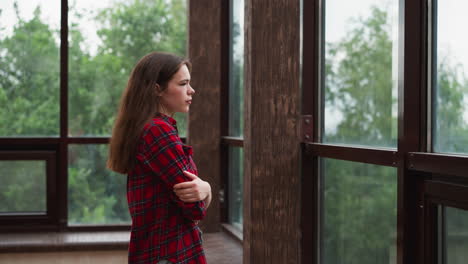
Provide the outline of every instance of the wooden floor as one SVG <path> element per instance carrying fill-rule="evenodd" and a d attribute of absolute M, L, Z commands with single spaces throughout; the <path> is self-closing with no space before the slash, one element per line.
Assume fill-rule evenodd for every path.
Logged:
<path fill-rule="evenodd" d="M 64 233 L 36 233 L 32 234 L 26 233 L 0 234 L 0 264 L 8 264 L 12 263 L 23 264 L 31 263 L 38 264 L 61 264 L 65 263 L 70 264 L 122 264 L 127 263 L 127 253 L 129 232 L 86 232 Z M 242 246 L 240 242 L 224 232 L 217 233 L 205 233 L 203 236 L 204 241 L 203 243 L 208 264 L 242 264 Z M 112 241 L 111 245 L 108 241 Z"/>
<path fill-rule="evenodd" d="M 230 236 L 222 232 L 217 233 L 211 233 L 203 235 L 204 241 L 204 247 L 207 259 L 208 264 L 242 264 L 242 247 L 241 243 L 234 239 Z"/>

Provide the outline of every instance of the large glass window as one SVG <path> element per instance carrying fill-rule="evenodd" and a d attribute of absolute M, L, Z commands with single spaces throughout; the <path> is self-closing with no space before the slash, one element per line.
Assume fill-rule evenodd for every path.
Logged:
<path fill-rule="evenodd" d="M 27 160 L 10 161 L 2 160 L 0 163 L 0 213 L 30 212 L 41 213 L 45 213 L 47 209 L 46 204 L 46 161 L 40 160 Z"/>
<path fill-rule="evenodd" d="M 60 43 L 60 0 L 43 2 L 39 0 L 24 1 L 2 0 L 0 4 L 0 126 L 0 137 L 35 136 L 59 136 L 59 79 L 60 59 L 59 55 Z"/>
<path fill-rule="evenodd" d="M 229 213 L 228 222 L 232 225 L 241 230 L 243 229 L 243 156 L 243 148 L 237 147 L 229 147 L 229 184 L 228 182 L 229 190 L 229 199 L 228 197 L 229 205 Z"/>
<path fill-rule="evenodd" d="M 121 95 L 132 68 L 141 57 L 152 51 L 170 52 L 186 57 L 187 31 L 187 0 L 121 0 L 81 1 L 1 0 L 0 8 L 0 150 L 19 152 L 17 162 L 6 154 L 0 156 L 0 213 L 8 212 L 8 216 L 0 219 L 9 225 L 44 224 L 44 227 L 74 225 L 126 225 L 130 223 L 125 195 L 126 176 L 112 173 L 106 169 L 107 145 Z M 179 134 L 182 138 L 187 135 L 186 114 L 176 114 Z M 64 199 L 62 190 L 68 190 L 68 202 Z M 66 29 L 60 27 L 68 21 L 68 37 Z M 68 8 L 62 8 L 61 3 L 65 3 Z M 62 219 L 69 219 L 65 224 Z M 37 155 L 31 158 L 33 152 Z M 33 160 L 38 155 L 38 161 Z M 21 160 L 25 156 L 28 160 Z"/>
<path fill-rule="evenodd" d="M 468 211 L 452 207 L 449 207 L 440 205 L 438 208 L 439 218 L 439 232 L 440 236 L 438 240 L 439 241 L 438 258 L 438 264 L 465 264 L 468 256 L 466 249 L 468 246 Z"/>
<path fill-rule="evenodd" d="M 435 19 L 434 36 L 437 38 L 434 44 L 436 48 L 434 52 L 434 62 L 436 66 L 436 71 L 433 75 L 435 87 L 434 108 L 435 119 L 434 130 L 434 151 L 439 152 L 468 153 L 468 81 L 467 77 L 468 71 L 468 39 L 465 35 L 459 33 L 465 31 L 465 25 L 468 21 L 465 10 L 466 11 L 468 7 L 468 2 L 453 0 L 436 1 L 434 9 Z"/>
<path fill-rule="evenodd" d="M 244 77 L 243 79 L 244 73 L 244 0 L 240 0 L 238 1 L 230 1 L 231 5 L 230 34 L 230 53 L 229 60 L 230 64 L 229 79 L 229 136 L 239 137 L 243 137 L 243 113 Z"/>
<path fill-rule="evenodd" d="M 68 212 L 69 224 L 115 224 L 130 223 L 130 218 L 127 205 L 126 196 L 126 175 L 120 175 L 109 170 L 105 166 L 108 152 L 107 145 L 103 144 L 97 145 L 89 145 L 70 145 L 68 154 L 69 162 L 69 188 L 69 201 Z"/>
<path fill-rule="evenodd" d="M 363 264 L 386 263 L 396 263 L 396 237 L 397 187 L 397 171 L 393 168 L 374 165 L 329 159 L 322 159 L 323 168 L 322 173 L 323 184 L 322 195 L 323 199 L 322 208 L 322 236 L 321 241 L 322 263 L 327 264 L 338 263 Z"/>
<path fill-rule="evenodd" d="M 325 52 L 323 73 L 324 73 L 323 83 L 324 91 L 323 136 L 322 141 L 328 143 L 340 143 L 388 147 L 396 147 L 397 139 L 397 88 L 398 22 L 397 18 L 398 10 L 398 0 L 371 0 L 359 1 L 359 5 L 352 1 L 326 0 L 325 5 L 324 48 Z"/>
<path fill-rule="evenodd" d="M 69 16 L 69 103 L 70 107 L 69 116 L 69 136 L 109 136 L 111 132 L 113 123 L 120 97 L 133 67 L 141 57 L 150 52 L 155 51 L 171 52 L 182 56 L 186 56 L 186 1 L 180 0 L 162 1 L 109 0 L 105 1 L 77 1 L 70 7 Z M 186 137 L 186 115 L 177 114 L 179 134 Z"/>
<path fill-rule="evenodd" d="M 229 61 L 229 80 L 227 84 L 228 96 L 229 102 L 228 107 L 223 110 L 228 112 L 227 130 L 225 135 L 226 143 L 224 151 L 228 152 L 225 169 L 226 167 L 228 176 L 226 180 L 227 200 L 226 212 L 227 218 L 223 220 L 236 229 L 236 231 L 242 231 L 243 227 L 243 150 L 242 146 L 243 142 L 244 114 L 244 41 L 244 0 L 229 0 L 229 51 L 228 55 Z"/>

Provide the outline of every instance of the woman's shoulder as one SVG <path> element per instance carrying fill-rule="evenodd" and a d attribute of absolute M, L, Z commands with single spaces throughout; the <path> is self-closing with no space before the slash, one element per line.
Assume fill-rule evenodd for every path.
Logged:
<path fill-rule="evenodd" d="M 155 117 L 145 124 L 143 131 L 143 136 L 145 136 L 148 132 L 160 134 L 158 133 L 169 133 L 176 132 L 176 129 L 173 124 L 172 124 L 168 121 L 162 118 L 158 117 Z"/>

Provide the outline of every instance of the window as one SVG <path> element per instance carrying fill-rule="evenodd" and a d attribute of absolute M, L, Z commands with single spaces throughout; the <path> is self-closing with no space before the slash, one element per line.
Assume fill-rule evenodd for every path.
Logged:
<path fill-rule="evenodd" d="M 106 170 L 107 146 L 121 94 L 131 70 L 139 58 L 154 50 L 171 52 L 185 57 L 187 32 L 186 1 L 182 0 L 139 1 L 135 0 L 99 1 L 22 1 L 6 0 L 0 4 L 0 17 L 3 22 L 0 31 L 0 105 L 0 168 L 5 173 L 1 174 L 0 200 L 5 201 L 0 209 L 0 221 L 6 229 L 26 223 L 46 228 L 94 226 L 122 226 L 127 229 L 130 222 L 125 195 L 126 177 Z M 180 136 L 185 137 L 187 132 L 185 115 L 176 115 Z"/>
<path fill-rule="evenodd" d="M 468 238 L 466 234 L 468 230 L 468 211 L 452 207 L 442 206 L 438 206 L 439 226 L 439 232 L 440 236 L 439 243 L 439 264 L 448 263 L 462 263 L 466 258 L 465 248 L 468 242 Z"/>
<path fill-rule="evenodd" d="M 398 37 L 397 33 L 398 21 L 395 12 L 398 8 L 398 1 L 381 1 L 377 0 L 363 2 L 358 5 L 351 3 L 335 0 L 325 0 L 324 63 L 325 63 L 323 80 L 324 84 L 324 125 L 323 142 L 332 143 L 341 143 L 385 147 L 396 147 L 397 139 L 397 111 Z"/>
<path fill-rule="evenodd" d="M 467 2 L 459 3 L 459 1 L 449 0 L 451 1 L 435 1 L 434 14 L 433 67 L 435 71 L 432 76 L 435 93 L 433 102 L 434 116 L 434 151 L 438 152 L 461 153 L 468 153 L 468 108 L 466 107 L 468 98 L 468 54 L 465 49 L 468 44 L 468 39 L 458 32 L 464 31 L 463 25 L 468 21 L 466 17 L 463 13 L 464 7 L 468 7 Z"/>
<path fill-rule="evenodd" d="M 242 230 L 243 222 L 243 156 L 243 148 L 231 146 L 229 149 L 229 158 L 228 162 L 229 166 L 229 172 L 228 176 L 229 180 L 228 184 L 229 188 L 228 192 L 229 196 L 228 198 L 229 206 L 228 223 L 240 230 Z"/>
<path fill-rule="evenodd" d="M 224 179 L 225 202 L 223 216 L 223 221 L 233 227 L 238 231 L 242 231 L 243 227 L 243 127 L 244 113 L 243 109 L 244 69 L 244 1 L 238 1 L 230 0 L 229 11 L 229 55 L 229 75 L 227 85 L 228 108 L 223 110 L 228 115 L 225 115 L 227 121 L 224 125 L 222 142 L 224 143 L 223 150 L 225 158 L 223 159 L 225 171 L 228 177 Z"/>
<path fill-rule="evenodd" d="M 335 0 L 313 2 L 303 1 L 303 50 L 302 87 L 303 161 L 302 176 L 303 234 L 302 255 L 303 263 L 334 263 L 346 261 L 350 263 L 459 263 L 467 255 L 460 249 L 466 240 L 463 234 L 467 212 L 468 160 L 466 156 L 466 77 L 464 48 L 467 42 L 462 33 L 466 15 L 462 12 L 464 5 L 459 1 L 395 1 L 365 0 L 358 4 Z"/>
<path fill-rule="evenodd" d="M 321 241 L 322 259 L 321 263 L 396 263 L 396 235 L 397 177 L 395 168 L 324 158 L 322 162 L 322 179 L 323 185 L 322 190 L 323 200 L 322 204 L 323 212 L 322 219 L 323 223 L 321 231 L 322 235 Z"/>
<path fill-rule="evenodd" d="M 0 3 L 2 26 L 0 30 L 0 98 L 0 124 L 0 137 L 52 136 L 56 138 L 59 134 L 59 124 L 60 118 L 59 111 L 60 77 L 59 73 L 60 67 L 60 36 L 57 32 L 60 28 L 60 0 L 52 1 L 46 4 L 42 1 L 17 1 L 7 0 Z"/>

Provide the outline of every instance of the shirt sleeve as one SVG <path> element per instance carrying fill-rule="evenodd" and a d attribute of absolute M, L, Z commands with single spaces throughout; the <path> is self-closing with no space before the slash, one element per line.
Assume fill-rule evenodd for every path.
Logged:
<path fill-rule="evenodd" d="M 203 219 L 206 213 L 205 205 L 203 201 L 191 203 L 185 203 L 178 198 L 173 191 L 173 185 L 191 180 L 182 173 L 186 170 L 190 172 L 190 160 L 185 153 L 181 142 L 174 127 L 161 121 L 161 123 L 151 125 L 148 131 L 143 137 L 145 148 L 146 150 L 138 154 L 138 158 L 156 174 L 165 184 L 170 192 L 171 199 L 182 211 L 185 217 L 192 220 L 199 220 Z"/>

